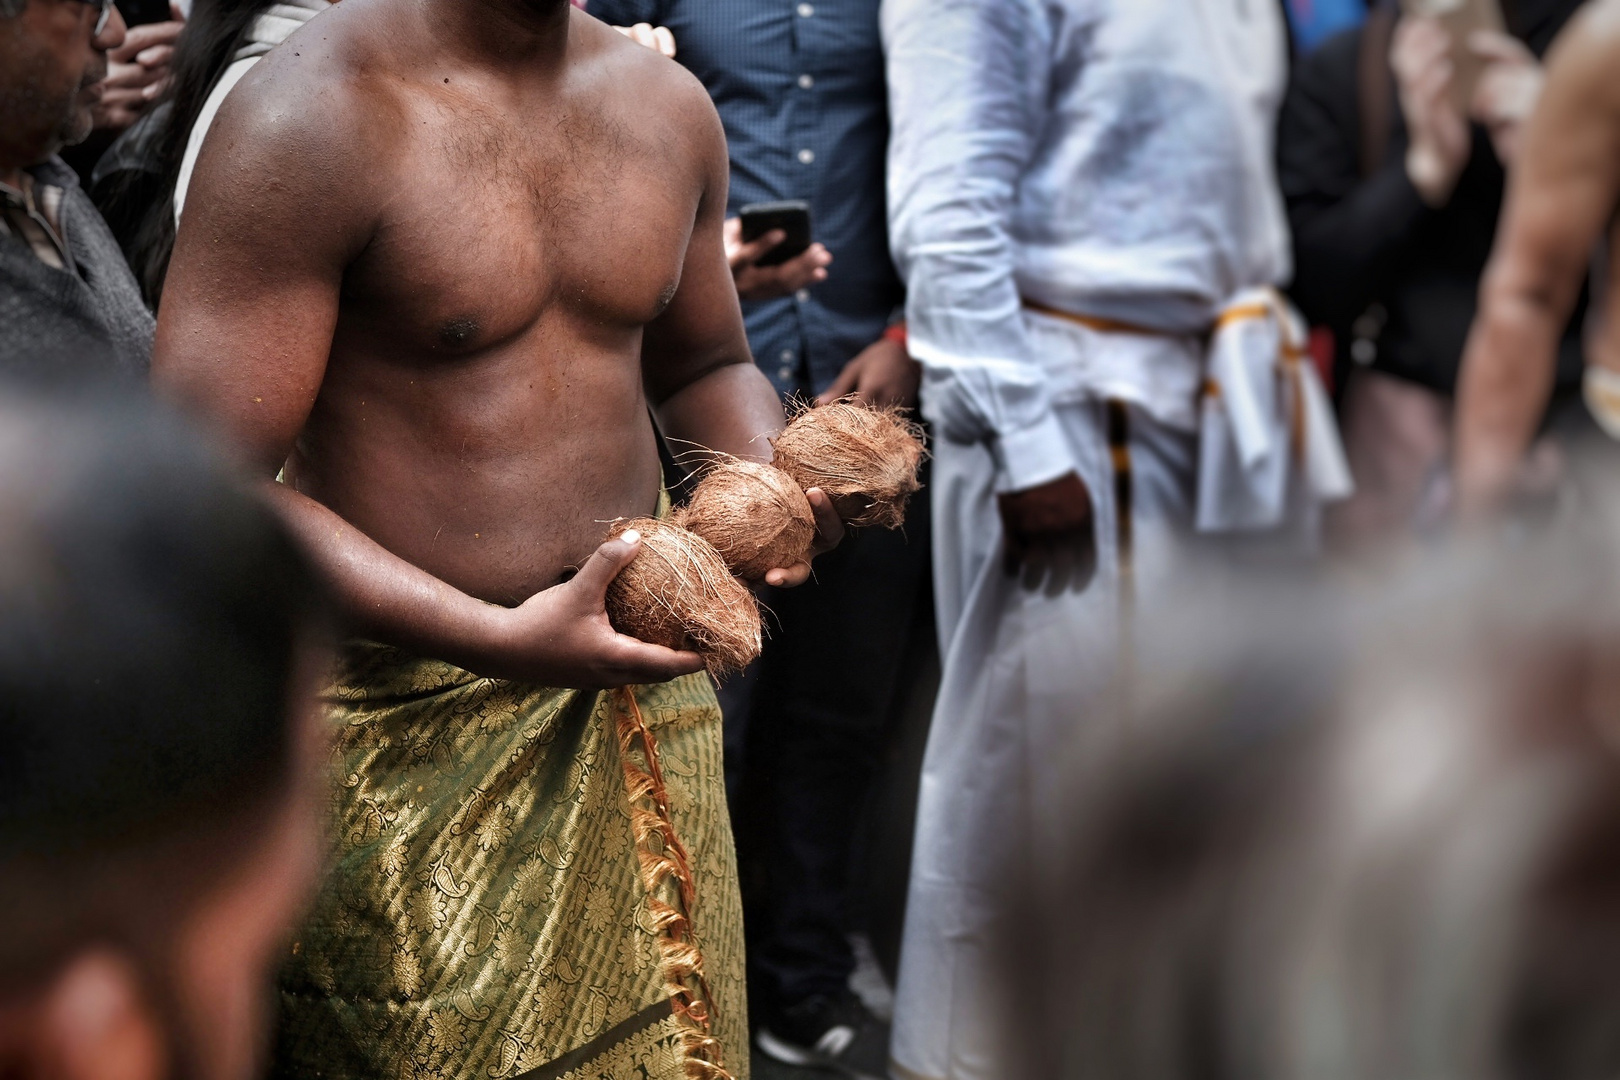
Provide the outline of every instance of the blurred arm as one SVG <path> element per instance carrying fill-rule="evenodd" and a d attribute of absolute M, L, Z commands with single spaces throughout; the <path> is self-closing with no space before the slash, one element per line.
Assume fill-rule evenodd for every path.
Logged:
<path fill-rule="evenodd" d="M 1558 344 L 1586 274 L 1591 253 L 1615 207 L 1620 190 L 1620 92 L 1612 73 L 1620 58 L 1620 6 L 1605 4 L 1590 8 L 1572 24 L 1549 57 L 1544 95 L 1524 132 L 1518 167 L 1512 177 L 1495 249 L 1482 284 L 1480 310 L 1469 339 L 1459 378 L 1455 459 L 1459 508 L 1466 516 L 1488 511 L 1506 495 L 1549 399 L 1555 379 Z"/>

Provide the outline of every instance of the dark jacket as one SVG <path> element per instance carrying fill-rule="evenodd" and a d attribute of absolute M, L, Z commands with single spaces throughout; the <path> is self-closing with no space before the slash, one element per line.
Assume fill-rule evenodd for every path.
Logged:
<path fill-rule="evenodd" d="M 1278 141 L 1279 175 L 1294 237 L 1295 273 L 1292 295 L 1309 320 L 1334 330 L 1344 364 L 1357 337 L 1365 341 L 1356 349 L 1378 369 L 1449 394 L 1453 391 L 1465 342 L 1476 311 L 1479 282 L 1491 252 L 1504 193 L 1504 172 L 1483 130 L 1475 126 L 1473 154 L 1448 205 L 1440 209 L 1427 208 L 1404 172 L 1408 137 L 1387 66 L 1389 115 L 1387 143 L 1376 170 L 1363 175 L 1361 93 L 1358 72 L 1364 30 L 1358 29 L 1337 36 L 1297 63 L 1281 114 Z M 1523 0 L 1506 6 L 1512 31 L 1540 56 L 1581 0 Z M 1560 384 L 1578 383 L 1581 369 L 1580 330 L 1585 308 L 1584 294 L 1561 345 Z"/>
<path fill-rule="evenodd" d="M 70 384 L 111 376 L 144 382 L 149 366 L 154 324 L 117 242 L 78 182 L 77 175 L 59 159 L 29 170 L 38 182 L 65 189 L 60 215 L 62 235 L 77 264 L 78 273 L 49 266 L 40 260 L 20 237 L 0 237 L 0 377 Z"/>

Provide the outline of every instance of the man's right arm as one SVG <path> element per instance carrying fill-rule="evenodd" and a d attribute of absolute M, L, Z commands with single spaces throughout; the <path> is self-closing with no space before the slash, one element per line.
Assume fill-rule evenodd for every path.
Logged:
<path fill-rule="evenodd" d="M 609 581 L 636 553 L 635 543 L 604 544 L 574 579 L 511 610 L 483 603 L 392 554 L 321 504 L 274 480 L 302 430 L 320 389 L 337 320 L 343 271 L 371 239 L 375 205 L 365 164 L 386 161 L 386 121 L 331 87 L 279 93 L 272 56 L 231 95 L 215 123 L 198 165 L 167 281 L 155 348 L 153 376 L 162 389 L 212 420 L 265 480 L 267 494 L 327 574 L 353 632 L 450 661 L 478 673 L 569 686 L 603 686 L 664 680 L 702 667 L 696 655 L 653 647 L 612 632 L 601 603 Z"/>
<path fill-rule="evenodd" d="M 1462 362 L 1458 391 L 1455 463 L 1459 511 L 1470 517 L 1490 510 L 1508 494 L 1551 393 L 1556 371 L 1558 344 L 1587 271 L 1591 254 L 1620 197 L 1620 93 L 1611 75 L 1620 54 L 1620 0 L 1605 0 L 1580 14 L 1550 55 L 1542 98 L 1525 131 L 1493 255 L 1482 284 L 1480 308 Z"/>
<path fill-rule="evenodd" d="M 892 250 L 908 287 L 907 312 L 910 353 L 923 364 L 924 408 L 943 436 L 958 441 L 984 441 L 997 459 L 997 487 L 1011 551 L 1030 550 L 1034 560 L 1092 540 L 1091 503 L 1030 347 L 1014 273 L 1014 251 L 1010 222 L 1018 189 L 1047 116 L 1051 36 L 1045 11 L 1035 0 L 887 0 L 881 17 L 890 88 L 892 134 L 889 159 Z"/>

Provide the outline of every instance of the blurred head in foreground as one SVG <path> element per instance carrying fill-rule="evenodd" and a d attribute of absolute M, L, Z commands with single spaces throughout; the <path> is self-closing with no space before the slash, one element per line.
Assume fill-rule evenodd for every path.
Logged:
<path fill-rule="evenodd" d="M 0 400 L 0 1076 L 12 1080 L 244 1080 L 256 1071 L 271 968 L 317 870 L 320 746 L 311 698 L 322 660 L 321 596 L 310 570 L 275 520 L 176 422 L 130 408 L 56 405 L 4 395 Z"/>
<path fill-rule="evenodd" d="M 1568 1080 L 1620 1076 L 1620 570 L 1612 521 L 1590 536 L 1564 536 L 1542 551 L 1497 558 L 1451 552 L 1368 598 L 1337 589 L 1284 597 L 1217 603 L 1153 634 L 1123 714 L 1098 725 L 1071 786 L 1080 794 L 1057 814 L 1052 853 L 1030 861 L 1037 887 L 1010 903 L 1012 1053 L 1031 1055 L 1013 1074 L 1068 1080 L 1488 1080 Z"/>

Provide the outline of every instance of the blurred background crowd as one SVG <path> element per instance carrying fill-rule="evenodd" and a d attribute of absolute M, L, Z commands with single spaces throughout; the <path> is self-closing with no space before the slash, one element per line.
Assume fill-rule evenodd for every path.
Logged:
<path fill-rule="evenodd" d="M 800 589 L 762 589 L 773 628 L 760 661 L 719 689 L 744 915 L 753 1076 L 950 1077 L 1598 1078 L 1620 1067 L 1620 475 L 1611 475 L 1620 399 L 1602 368 L 1608 231 L 1620 190 L 1620 108 L 1579 112 L 1604 58 L 1620 67 L 1620 5 L 1607 0 L 1398 3 L 1321 0 L 576 0 L 576 6 L 691 72 L 718 110 L 731 163 L 724 243 L 755 364 L 786 403 L 860 400 L 921 412 L 935 460 L 901 532 L 853 531 Z M 0 0 L 0 1027 L 0 1078 L 247 1080 L 263 1069 L 275 973 L 322 875 L 330 768 L 316 692 L 344 627 L 310 558 L 208 438 L 144 392 L 171 258 L 210 125 L 253 67 L 326 13 L 328 0 Z M 569 1068 L 499 1071 L 487 1076 L 596 1077 Z"/>

